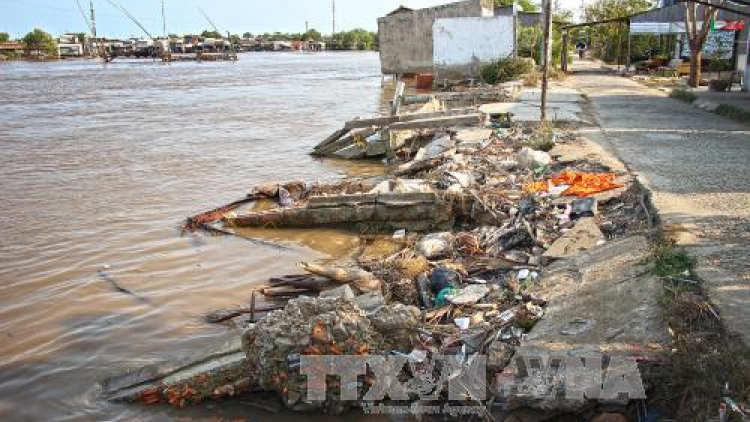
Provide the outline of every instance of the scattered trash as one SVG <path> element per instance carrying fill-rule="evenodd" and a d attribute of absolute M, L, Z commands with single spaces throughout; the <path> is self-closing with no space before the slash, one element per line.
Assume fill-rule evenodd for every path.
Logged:
<path fill-rule="evenodd" d="M 597 200 L 591 197 L 576 200 L 571 203 L 571 209 L 570 214 L 573 219 L 585 217 L 595 217 L 598 213 Z"/>
<path fill-rule="evenodd" d="M 554 185 L 565 185 L 570 187 L 563 192 L 563 195 L 585 197 L 597 193 L 624 187 L 625 185 L 614 182 L 618 175 L 611 173 L 591 173 L 571 171 L 566 170 L 548 181 L 539 181 L 527 184 L 524 188 L 524 191 L 531 193 L 548 192 L 550 184 Z"/>
<path fill-rule="evenodd" d="M 426 111 L 350 121 L 314 149 L 316 155 L 358 158 L 387 156 L 395 171 L 384 177 L 315 183 L 296 182 L 264 184 L 251 190 L 247 198 L 189 219 L 184 230 L 234 235 L 242 227 L 301 227 L 342 226 L 361 235 L 355 257 L 338 257 L 338 261 L 299 264 L 305 273 L 272 279 L 257 292 L 282 304 L 244 307 L 210 313 L 211 321 L 232 321 L 242 328 L 242 359 L 234 363 L 248 369 L 243 381 L 212 382 L 218 397 L 259 390 L 277 394 L 286 408 L 298 411 L 316 411 L 338 415 L 358 403 L 339 401 L 337 393 L 345 388 L 360 389 L 368 385 L 344 386 L 331 382 L 324 401 L 308 402 L 300 366 L 302 356 L 383 354 L 405 357 L 411 365 L 425 364 L 435 355 L 452 355 L 460 362 L 469 362 L 480 354 L 487 354 L 490 369 L 499 374 L 509 365 L 517 348 L 545 315 L 546 300 L 534 295 L 545 286 L 545 266 L 556 259 L 572 257 L 636 226 L 627 220 L 641 208 L 642 197 L 615 192 L 609 201 L 591 195 L 625 186 L 607 168 L 584 161 L 560 163 L 548 153 L 526 147 L 540 129 L 514 124 L 510 115 L 490 116 L 485 128 L 482 115 L 474 108 Z M 597 324 L 594 318 L 573 320 L 559 334 L 573 337 L 589 331 Z M 564 143 L 575 136 L 568 129 L 549 129 L 555 142 Z M 476 91 L 446 95 L 446 100 L 484 98 Z M 185 397 L 182 390 L 163 401 L 181 403 Z M 404 97 L 403 107 L 422 102 L 421 98 Z M 373 382 L 368 373 L 364 385 Z"/>
<path fill-rule="evenodd" d="M 433 292 L 437 293 L 449 288 L 454 288 L 460 285 L 461 281 L 461 277 L 456 271 L 443 267 L 439 267 L 434 270 L 430 276 L 430 284 Z"/>

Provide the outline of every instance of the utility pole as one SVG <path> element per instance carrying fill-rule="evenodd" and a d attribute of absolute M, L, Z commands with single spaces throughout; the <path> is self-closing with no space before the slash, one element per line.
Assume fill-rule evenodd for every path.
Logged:
<path fill-rule="evenodd" d="M 90 16 L 92 36 L 92 49 L 96 51 L 96 55 L 102 58 L 107 62 L 108 61 L 104 47 L 97 39 L 97 32 L 95 14 L 95 10 L 93 0 L 90 0 Z"/>
<path fill-rule="evenodd" d="M 547 95 L 549 80 L 549 69 L 551 62 L 551 51 L 550 44 L 552 17 L 552 0 L 543 0 L 543 53 L 542 58 L 543 62 L 542 77 L 541 104 L 540 112 L 541 111 L 540 121 L 543 123 L 546 121 Z M 567 54 L 563 50 L 562 54 Z"/>
<path fill-rule="evenodd" d="M 94 42 L 96 42 L 97 35 L 96 24 L 95 15 L 95 11 L 94 7 L 93 0 L 90 0 L 90 17 L 91 23 L 92 37 L 94 38 Z"/>
<path fill-rule="evenodd" d="M 335 0 L 332 0 L 332 35 L 336 33 L 336 9 Z"/>
<path fill-rule="evenodd" d="M 746 58 L 746 63 L 743 82 L 742 91 L 746 92 L 750 92 L 749 82 L 750 80 L 750 40 L 746 40 L 746 51 L 747 49 Z"/>
<path fill-rule="evenodd" d="M 163 33 L 165 40 L 167 37 L 167 29 L 166 25 L 165 8 L 165 2 L 166 1 L 162 0 L 161 4 L 161 8 L 163 23 Z"/>

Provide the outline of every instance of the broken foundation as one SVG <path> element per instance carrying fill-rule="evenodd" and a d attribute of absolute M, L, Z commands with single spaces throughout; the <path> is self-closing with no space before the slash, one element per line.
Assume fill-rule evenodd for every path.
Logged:
<path fill-rule="evenodd" d="M 500 394 L 506 381 L 525 375 L 518 359 L 531 354 L 582 357 L 590 353 L 639 361 L 652 359 L 668 338 L 658 304 L 660 285 L 644 264 L 649 253 L 646 237 L 653 223 L 641 190 L 623 168 L 615 168 L 572 129 L 534 127 L 513 122 L 512 114 L 483 112 L 479 103 L 509 91 L 500 89 L 488 92 L 448 93 L 427 99 L 405 96 L 395 99 L 401 105 L 416 102 L 431 104 L 432 110 L 418 109 L 416 113 L 352 120 L 317 146 L 314 154 L 350 158 L 389 157 L 390 171 L 385 177 L 324 183 L 290 182 L 254 187 L 244 200 L 189 219 L 186 230 L 210 230 L 239 235 L 242 228 L 346 227 L 361 236 L 362 249 L 353 258 L 299 265 L 303 273 L 271 280 L 257 291 L 269 300 L 280 301 L 279 308 L 257 319 L 238 316 L 230 321 L 238 329 L 236 343 L 187 363 L 153 366 L 103 382 L 104 391 L 109 399 L 149 403 L 188 404 L 262 391 L 274 393 L 286 409 L 337 414 L 368 405 L 361 395 L 354 400 L 341 400 L 344 389 L 367 392 L 379 379 L 372 367 L 356 385 L 347 386 L 328 380 L 328 394 L 309 401 L 307 378 L 300 370 L 301 361 L 312 356 L 375 356 L 404 358 L 402 377 L 418 379 L 420 365 L 446 355 L 465 365 L 486 356 L 485 398 L 462 395 L 459 404 L 476 407 L 484 419 L 513 416 L 518 420 L 551 420 L 563 414 L 588 415 L 606 408 L 624 412 L 628 401 L 562 400 L 546 398 L 565 379 L 535 387 L 545 394 L 529 395 L 527 391 Z M 425 394 L 413 383 L 401 400 L 379 400 L 374 403 L 425 405 Z M 449 109 L 434 104 L 468 99 L 478 104 Z M 444 391 L 431 397 L 432 402 L 453 404 Z M 254 202 L 271 201 L 271 209 L 255 211 Z M 570 149 L 590 152 L 571 158 Z"/>

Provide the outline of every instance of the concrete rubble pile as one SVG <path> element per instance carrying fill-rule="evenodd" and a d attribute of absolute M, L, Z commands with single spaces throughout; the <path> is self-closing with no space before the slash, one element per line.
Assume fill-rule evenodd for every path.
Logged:
<path fill-rule="evenodd" d="M 534 334 L 537 325 L 544 324 L 547 309 L 558 309 L 561 296 L 573 301 L 578 287 L 569 282 L 556 294 L 545 273 L 549 265 L 570 262 L 580 256 L 627 240 L 649 228 L 651 218 L 638 187 L 624 171 L 614 171 L 600 162 L 567 158 L 564 149 L 579 142 L 573 130 L 532 127 L 511 123 L 508 116 L 460 112 L 447 115 L 456 122 L 409 135 L 395 151 L 389 176 L 324 183 L 292 182 L 255 187 L 249 194 L 251 208 L 234 207 L 211 216 L 210 226 L 232 231 L 247 227 L 349 227 L 361 233 L 361 249 L 353 259 L 325 264 L 304 263 L 299 266 L 307 273 L 290 276 L 260 291 L 270 300 L 290 299 L 282 310 L 272 311 L 257 322 L 239 318 L 234 323 L 242 328 L 243 391 L 272 391 L 289 410 L 340 414 L 360 402 L 342 402 L 337 394 L 343 388 L 366 390 L 372 379 L 367 377 L 356 386 L 342 386 L 331 380 L 325 400 L 313 402 L 306 400 L 305 377 L 298 371 L 301 356 L 380 355 L 407 356 L 410 363 L 420 363 L 434 356 L 450 355 L 463 362 L 487 355 L 487 389 L 497 389 L 497 381 L 521 346 L 531 338 L 544 341 Z M 143 390 L 121 382 L 119 387 L 107 389 L 113 398 L 144 401 Z M 584 277 L 594 295 L 614 280 Z M 547 404 L 516 400 L 516 409 L 551 410 Z M 599 329 L 628 331 L 627 321 L 612 321 L 618 327 L 601 325 Z M 318 151 L 345 136 L 349 126 L 328 139 Z M 407 124 L 422 121 L 396 116 L 389 125 Z M 164 385 L 164 380 L 153 374 L 142 386 Z M 501 400 L 480 403 L 493 413 Z M 378 134 L 368 125 L 359 140 Z M 579 309 L 591 321 L 599 318 L 584 309 Z M 563 411 L 578 411 L 584 405 L 563 407 Z M 409 401 L 419 401 L 419 394 L 411 391 Z M 570 331 L 567 340 L 581 334 Z M 511 396 L 501 403 L 515 402 Z M 469 398 L 465 404 L 478 404 Z"/>

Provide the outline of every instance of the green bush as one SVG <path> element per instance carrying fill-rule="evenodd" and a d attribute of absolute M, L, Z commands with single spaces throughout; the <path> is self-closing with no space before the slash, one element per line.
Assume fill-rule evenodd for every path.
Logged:
<path fill-rule="evenodd" d="M 528 59 L 509 57 L 499 59 L 482 67 L 480 73 L 482 80 L 490 84 L 494 84 L 507 82 L 518 79 L 523 75 L 534 70 L 533 61 Z"/>
<path fill-rule="evenodd" d="M 695 101 L 697 97 L 692 91 L 682 88 L 676 88 L 671 91 L 670 97 L 687 103 L 691 103 Z"/>

